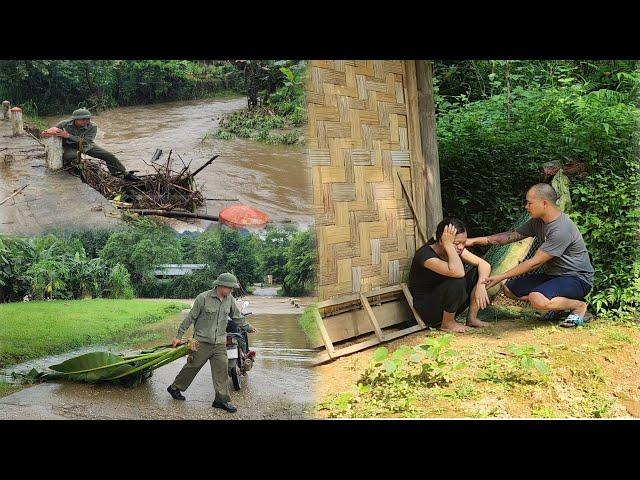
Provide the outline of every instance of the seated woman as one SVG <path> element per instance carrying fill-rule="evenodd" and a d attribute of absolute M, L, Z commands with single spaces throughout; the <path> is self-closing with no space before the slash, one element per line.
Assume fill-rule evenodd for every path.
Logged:
<path fill-rule="evenodd" d="M 459 219 L 448 217 L 438 224 L 435 237 L 415 252 L 409 275 L 409 289 L 413 297 L 414 306 L 427 326 L 453 332 L 465 332 L 471 327 L 483 327 L 490 324 L 477 319 L 478 310 L 486 308 L 490 303 L 484 281 L 490 276 L 491 268 L 489 263 L 464 248 L 467 235 L 465 226 Z M 469 306 L 469 311 L 466 326 L 459 324 L 455 321 L 456 314 L 462 313 Z M 465 275 L 463 262 L 475 266 Z"/>

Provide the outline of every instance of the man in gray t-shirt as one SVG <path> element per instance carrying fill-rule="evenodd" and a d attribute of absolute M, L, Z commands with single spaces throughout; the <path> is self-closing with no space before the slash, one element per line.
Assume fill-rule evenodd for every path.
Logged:
<path fill-rule="evenodd" d="M 585 298 L 593 286 L 593 278 L 594 270 L 581 234 L 571 219 L 559 209 L 556 203 L 558 197 L 553 187 L 547 184 L 536 184 L 527 191 L 527 210 L 532 218 L 512 232 L 505 232 L 491 236 L 468 239 L 465 246 L 496 244 L 501 245 L 517 241 L 527 237 L 535 237 L 542 242 L 534 256 L 502 274 L 490 277 L 485 281 L 488 289 L 504 280 L 509 279 L 503 286 L 506 297 L 528 301 L 535 309 L 547 311 L 543 318 L 549 320 L 558 319 L 560 313 L 569 310 L 571 314 L 559 325 L 565 327 L 574 327 L 583 324 L 587 308 Z M 545 273 L 523 274 L 542 266 Z"/>

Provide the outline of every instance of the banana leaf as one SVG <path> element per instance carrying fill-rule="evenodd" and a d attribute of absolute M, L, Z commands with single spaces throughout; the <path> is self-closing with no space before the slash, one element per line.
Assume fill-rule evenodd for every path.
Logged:
<path fill-rule="evenodd" d="M 152 376 L 153 370 L 169 363 L 189 353 L 189 346 L 185 345 L 175 348 L 167 344 L 147 350 L 144 350 L 137 354 L 127 356 L 105 352 L 93 352 L 74 357 L 63 362 L 49 367 L 54 372 L 39 372 L 34 369 L 26 374 L 22 375 L 24 383 L 32 383 L 37 380 L 42 381 L 61 379 L 92 383 L 103 381 L 109 381 L 121 383 L 127 386 L 136 386 L 146 379 Z"/>

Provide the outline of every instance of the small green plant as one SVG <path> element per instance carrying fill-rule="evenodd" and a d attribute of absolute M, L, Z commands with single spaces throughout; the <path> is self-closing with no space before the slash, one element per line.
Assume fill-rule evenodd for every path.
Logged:
<path fill-rule="evenodd" d="M 516 346 L 509 346 L 509 351 L 515 356 L 520 367 L 524 369 L 531 369 L 533 366 L 541 375 L 548 375 L 550 372 L 549 368 L 545 361 L 535 357 L 540 354 L 535 347 L 530 345 Z"/>
<path fill-rule="evenodd" d="M 414 347 L 402 346 L 391 353 L 386 347 L 379 347 L 374 353 L 372 361 L 351 393 L 331 397 L 320 405 L 321 409 L 329 410 L 329 416 L 373 417 L 382 416 L 396 416 L 409 417 L 419 415 L 421 410 L 415 405 L 422 389 L 445 385 L 450 382 L 454 372 L 464 367 L 463 363 L 454 363 L 449 360 L 459 354 L 449 348 L 453 335 L 446 334 L 439 337 L 429 338 L 422 344 Z"/>
<path fill-rule="evenodd" d="M 540 407 L 532 410 L 531 414 L 533 418 L 558 418 L 558 414 L 550 407 L 548 406 L 542 406 Z"/>
<path fill-rule="evenodd" d="M 497 383 L 514 384 L 533 384 L 544 383 L 548 381 L 550 372 L 550 368 L 545 361 L 539 358 L 542 354 L 534 347 L 530 345 L 526 345 L 518 346 L 512 345 L 508 347 L 509 353 L 498 356 L 494 355 L 487 357 L 479 370 L 476 377 L 481 380 Z"/>

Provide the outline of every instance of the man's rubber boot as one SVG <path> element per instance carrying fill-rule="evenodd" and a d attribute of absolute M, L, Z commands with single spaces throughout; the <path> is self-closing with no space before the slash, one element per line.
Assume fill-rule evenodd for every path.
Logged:
<path fill-rule="evenodd" d="M 167 390 L 173 398 L 173 399 L 180 400 L 186 400 L 186 399 L 181 393 L 179 389 L 172 387 L 174 386 L 168 386 Z"/>
<path fill-rule="evenodd" d="M 234 405 L 229 402 L 223 403 L 214 401 L 212 404 L 213 407 L 222 409 L 230 413 L 234 413 L 238 410 L 237 409 Z"/>

